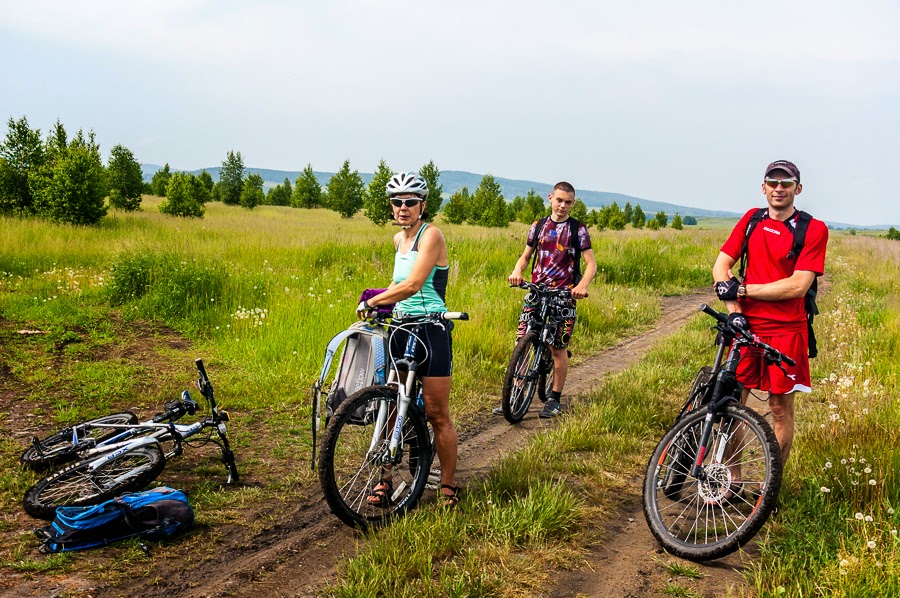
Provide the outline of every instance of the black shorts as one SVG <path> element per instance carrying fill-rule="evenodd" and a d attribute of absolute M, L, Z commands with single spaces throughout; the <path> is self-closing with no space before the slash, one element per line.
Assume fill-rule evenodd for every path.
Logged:
<path fill-rule="evenodd" d="M 416 345 L 415 358 L 420 364 L 417 371 L 419 376 L 430 377 L 448 377 L 452 375 L 452 348 L 451 323 L 446 323 L 444 328 L 430 324 L 421 326 L 417 335 L 420 340 Z M 404 355 L 409 334 L 408 328 L 393 331 L 390 341 L 390 356 L 394 359 L 401 359 Z"/>

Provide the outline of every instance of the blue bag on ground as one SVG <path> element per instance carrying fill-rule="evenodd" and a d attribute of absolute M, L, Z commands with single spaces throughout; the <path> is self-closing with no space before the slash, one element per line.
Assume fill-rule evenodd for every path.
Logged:
<path fill-rule="evenodd" d="M 164 486 L 137 493 L 128 493 L 95 506 L 73 507 L 58 507 L 55 518 L 50 526 L 36 529 L 35 533 L 44 541 L 39 550 L 45 553 L 79 550 L 103 546 L 119 540 L 134 537 L 155 541 L 168 539 L 190 528 L 194 521 L 194 514 L 183 491 Z"/>

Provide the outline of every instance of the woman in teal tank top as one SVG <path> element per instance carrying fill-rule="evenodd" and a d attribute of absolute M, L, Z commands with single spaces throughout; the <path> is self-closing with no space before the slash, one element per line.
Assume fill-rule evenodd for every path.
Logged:
<path fill-rule="evenodd" d="M 387 187 L 393 217 L 402 230 L 394 236 L 395 258 L 392 282 L 387 290 L 359 304 L 358 313 L 382 305 L 396 304 L 394 310 L 395 317 L 419 315 L 447 311 L 445 300 L 449 266 L 446 243 L 442 233 L 437 227 L 424 222 L 428 189 L 423 179 L 415 173 L 400 173 L 393 176 Z M 417 370 L 422 384 L 426 415 L 435 433 L 435 446 L 441 468 L 441 492 L 444 504 L 452 506 L 459 502 L 455 477 L 457 457 L 457 433 L 450 414 L 449 403 L 452 368 L 452 342 L 450 330 L 427 325 L 422 341 L 428 348 L 428 357 Z M 389 481 L 378 483 L 367 500 L 371 503 L 378 504 L 386 500 L 392 489 Z M 399 332 L 392 335 L 392 353 L 401 355 L 406 344 L 406 337 Z"/>

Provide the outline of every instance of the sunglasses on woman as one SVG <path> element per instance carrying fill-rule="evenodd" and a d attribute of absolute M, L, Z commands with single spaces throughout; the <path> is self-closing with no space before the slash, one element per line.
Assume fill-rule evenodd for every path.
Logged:
<path fill-rule="evenodd" d="M 791 189 L 799 182 L 795 179 L 777 179 L 765 178 L 765 184 L 773 189 L 777 188 L 780 184 L 783 189 Z"/>
<path fill-rule="evenodd" d="M 391 205 L 398 208 L 404 206 L 410 208 L 416 206 L 419 202 L 424 201 L 420 198 L 408 198 L 404 199 L 398 198 L 391 198 L 390 201 Z"/>

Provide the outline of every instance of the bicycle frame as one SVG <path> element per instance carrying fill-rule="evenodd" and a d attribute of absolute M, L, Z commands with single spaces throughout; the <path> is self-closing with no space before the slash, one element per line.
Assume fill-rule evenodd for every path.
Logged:
<path fill-rule="evenodd" d="M 717 341 L 718 346 L 713 371 L 715 384 L 709 401 L 696 457 L 690 472 L 691 476 L 702 481 L 706 479 L 705 471 L 702 465 L 707 453 L 713 426 L 718 413 L 729 403 L 740 403 L 744 387 L 736 378 L 737 367 L 744 347 L 755 345 L 763 348 L 766 355 L 770 352 L 777 354 L 775 362 L 781 367 L 780 360 L 791 361 L 788 357 L 773 349 L 742 329 L 727 325 L 723 315 L 703 304 L 700 309 L 720 321 L 716 328 L 720 332 Z M 712 458 L 715 463 L 722 463 L 732 434 L 729 430 L 719 438 L 718 448 Z M 731 348 L 723 365 L 722 358 L 727 346 Z"/>
<path fill-rule="evenodd" d="M 93 471 L 103 464 L 136 447 L 155 444 L 162 450 L 162 442 L 174 442 L 173 450 L 164 453 L 166 459 L 181 455 L 183 451 L 183 441 L 199 433 L 206 428 L 211 427 L 215 428 L 220 438 L 224 463 L 233 462 L 234 458 L 226 437 L 227 430 L 226 423 L 230 418 L 227 412 L 219 409 L 214 398 L 213 389 L 201 360 L 197 358 L 196 363 L 200 376 L 198 384 L 201 393 L 210 405 L 211 417 L 191 424 L 178 424 L 174 421 L 187 413 L 193 413 L 197 403 L 192 399 L 188 390 L 182 391 L 181 402 L 174 412 L 166 412 L 158 415 L 148 422 L 130 425 L 126 424 L 95 424 L 99 428 L 110 428 L 124 431 L 99 445 L 81 452 L 81 461 L 90 460 L 100 455 L 90 463 L 89 469 Z M 229 483 L 233 472 L 229 467 Z M 148 431 L 153 431 L 142 436 L 140 434 Z M 167 423 L 161 423 L 167 419 L 172 419 Z M 77 442 L 77 435 L 73 440 Z"/>

